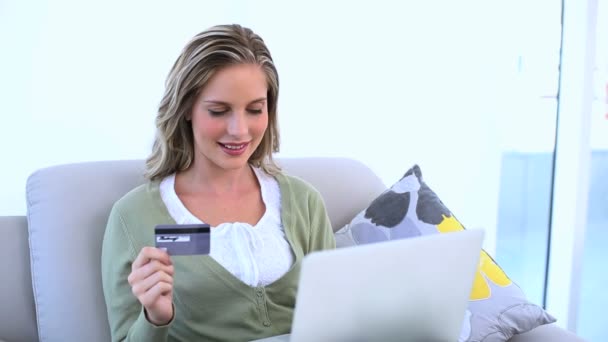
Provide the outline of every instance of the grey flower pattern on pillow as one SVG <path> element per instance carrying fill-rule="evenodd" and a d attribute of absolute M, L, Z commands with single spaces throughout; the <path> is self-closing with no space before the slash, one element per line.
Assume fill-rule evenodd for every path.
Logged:
<path fill-rule="evenodd" d="M 417 215 L 420 220 L 429 224 L 438 225 L 444 220 L 444 216 L 451 218 L 452 214 L 435 193 L 425 183 L 421 181 L 419 192 L 418 190 L 419 197 L 416 209 Z"/>
<path fill-rule="evenodd" d="M 410 189 L 403 189 L 399 187 L 393 186 L 374 200 L 365 211 L 364 217 L 377 226 L 381 226 L 389 228 L 393 228 L 403 221 L 407 214 L 411 197 Z M 416 203 L 416 211 L 418 219 L 423 222 L 434 225 L 440 224 L 446 216 L 451 218 L 452 214 L 435 193 L 423 180 L 421 171 L 419 165 L 415 165 L 407 171 L 397 184 L 401 183 L 408 177 L 414 175 L 418 181 L 418 200 Z M 407 190 L 404 192 L 397 192 L 400 190 Z"/>
<path fill-rule="evenodd" d="M 424 182 L 421 170 L 418 165 L 415 165 L 408 170 L 402 178 L 402 179 L 411 175 L 415 175 L 420 185 L 420 189 L 418 191 L 419 199 L 416 208 L 417 215 L 420 220 L 426 223 L 437 225 L 441 223 L 445 217 L 450 217 L 453 215 L 450 211 L 443 203 L 432 189 Z"/>
<path fill-rule="evenodd" d="M 384 226 L 389 228 L 393 228 L 402 221 L 405 216 L 406 216 L 410 201 L 410 193 L 397 193 L 391 190 L 388 190 L 372 202 L 367 209 L 364 216 L 377 226 Z"/>

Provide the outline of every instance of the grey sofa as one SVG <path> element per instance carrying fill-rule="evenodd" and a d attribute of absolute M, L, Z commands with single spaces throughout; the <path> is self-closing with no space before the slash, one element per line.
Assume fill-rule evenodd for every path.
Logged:
<path fill-rule="evenodd" d="M 129 190 L 142 182 L 143 161 L 105 161 L 57 166 L 37 171 L 29 177 L 27 184 L 27 216 L 0 217 L 0 234 L 4 238 L 0 254 L 0 340 L 9 342 L 28 341 L 110 341 L 110 336 L 101 286 L 100 263 L 101 242 L 110 208 L 114 202 Z M 278 160 L 285 170 L 312 183 L 323 195 L 334 229 L 342 227 L 386 187 L 367 166 L 353 160 L 336 158 L 298 158 Z M 513 338 L 512 342 L 539 341 L 582 341 L 578 337 L 554 325 L 547 325 Z"/>

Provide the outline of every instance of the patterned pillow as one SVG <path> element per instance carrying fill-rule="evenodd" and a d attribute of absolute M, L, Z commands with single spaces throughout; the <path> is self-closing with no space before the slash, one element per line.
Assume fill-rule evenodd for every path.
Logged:
<path fill-rule="evenodd" d="M 379 196 L 363 211 L 356 216 L 351 223 L 335 233 L 337 246 L 342 247 L 431 234 L 452 232 L 465 229 L 423 180 L 420 168 L 415 164 L 396 184 Z M 465 319 L 460 336 L 459 341 L 508 341 L 513 335 L 526 332 L 544 324 L 555 322 L 554 318 L 537 305 L 529 302 L 520 288 L 512 281 L 486 252 L 482 250 L 479 265 L 476 273 Z"/>

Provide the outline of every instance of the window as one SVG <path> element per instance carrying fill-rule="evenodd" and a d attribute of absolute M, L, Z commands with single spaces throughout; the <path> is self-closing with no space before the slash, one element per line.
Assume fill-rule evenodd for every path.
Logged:
<path fill-rule="evenodd" d="M 608 293 L 605 289 L 608 282 L 608 274 L 606 270 L 606 261 L 608 257 L 608 181 L 607 177 L 608 173 L 608 43 L 608 3 L 604 1 L 598 3 L 595 54 L 593 97 L 591 116 L 590 139 L 591 151 L 586 233 L 584 248 L 578 322 L 577 330 L 580 336 L 591 342 L 608 340 L 608 331 L 605 327 L 605 316 L 604 311 L 608 304 Z"/>

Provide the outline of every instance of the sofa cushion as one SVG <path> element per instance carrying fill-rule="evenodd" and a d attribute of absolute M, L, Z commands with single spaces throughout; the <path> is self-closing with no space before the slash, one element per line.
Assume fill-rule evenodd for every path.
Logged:
<path fill-rule="evenodd" d="M 143 163 L 139 161 L 117 161 L 85 163 L 57 166 L 37 171 L 27 179 L 27 209 L 33 289 L 40 341 L 110 341 L 110 336 L 101 282 L 101 244 L 109 213 L 113 204 L 129 190 L 143 182 Z"/>
<path fill-rule="evenodd" d="M 346 226 L 336 233 L 337 246 L 342 247 L 431 234 L 446 233 L 465 229 L 438 197 L 423 180 L 420 168 L 415 164 L 396 184 L 376 198 Z M 479 264 L 474 280 L 467 311 L 459 341 L 506 341 L 516 334 L 524 333 L 544 324 L 554 322 L 555 319 L 538 306 L 528 301 L 523 292 L 503 271 L 489 255 L 482 250 Z"/>
<path fill-rule="evenodd" d="M 583 339 L 568 331 L 560 327 L 555 324 L 546 324 L 538 327 L 526 333 L 522 334 L 515 335 L 509 342 L 536 342 L 540 341 L 561 342 L 584 342 Z"/>
<path fill-rule="evenodd" d="M 11 341 L 38 341 L 33 293 L 31 283 L 27 222 L 25 216 L 0 216 L 0 234 L 5 241 L 0 248 L 0 274 L 2 278 L 0 297 L 0 340 Z"/>

